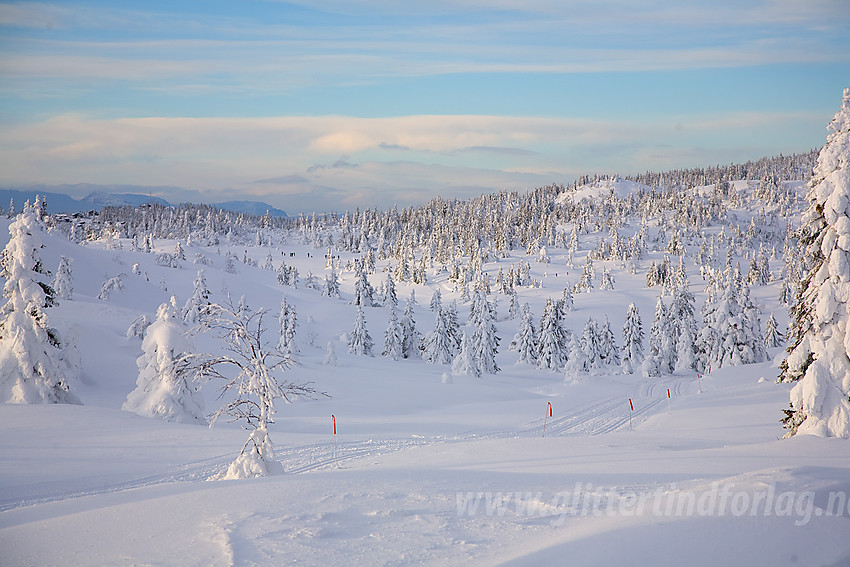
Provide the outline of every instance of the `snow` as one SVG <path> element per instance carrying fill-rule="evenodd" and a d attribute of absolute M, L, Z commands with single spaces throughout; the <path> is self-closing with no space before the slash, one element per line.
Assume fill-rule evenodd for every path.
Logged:
<path fill-rule="evenodd" d="M 500 371 L 480 374 L 418 359 L 349 354 L 346 345 L 359 313 L 377 338 L 387 326 L 391 308 L 350 304 L 360 273 L 339 272 L 341 298 L 327 297 L 314 289 L 279 286 L 276 272 L 239 262 L 244 253 L 261 263 L 269 247 L 184 245 L 187 259 L 202 252 L 211 262 L 203 267 L 212 301 L 244 295 L 250 307 L 278 313 L 282 294 L 298 311 L 297 362 L 284 376 L 297 383 L 308 382 L 331 396 L 278 405 L 268 431 L 256 430 L 279 473 L 252 479 L 262 462 L 249 450 L 237 458 L 248 436 L 238 423 L 219 422 L 212 428 L 145 417 L 119 409 L 136 385 L 141 343 L 125 331 L 141 314 L 154 321 L 157 307 L 175 295 L 180 306 L 192 293 L 198 267 L 183 261 L 178 269 L 156 263 L 157 253 L 174 251 L 176 241 L 156 240 L 154 255 L 93 241 L 79 247 L 58 234 L 43 234 L 42 263 L 54 271 L 62 255 L 73 260 L 73 297 L 48 310 L 51 324 L 76 338 L 83 372 L 69 387 L 84 405 L 0 405 L 0 563 L 4 565 L 546 565 L 847 565 L 850 561 L 850 453 L 847 439 L 801 434 L 785 440 L 779 420 L 793 386 L 774 383 L 782 348 L 767 349 L 770 362 L 716 368 L 703 376 L 684 370 L 647 379 L 612 367 L 597 374 L 577 373 L 566 382 L 564 373 L 517 363 L 520 354 L 506 348 L 523 319 L 507 319 L 508 301 L 501 296 L 493 324 L 502 340 L 496 359 Z M 560 321 L 577 341 L 587 320 L 610 321 L 618 346 L 629 305 L 651 314 L 660 290 L 645 287 L 644 273 L 631 274 L 613 261 L 598 260 L 598 267 L 615 271 L 615 289 L 578 293 Z M 581 274 L 565 267 L 569 251 L 547 245 L 548 264 L 532 262 L 529 276 L 542 284 L 517 291 L 538 322 L 546 304 Z M 326 274 L 323 253 L 290 241 L 270 249 L 302 274 Z M 426 286 L 395 282 L 399 296 L 431 297 L 440 288 L 443 306 L 461 299 L 442 275 L 429 272 Z M 787 323 L 776 299 L 782 282 L 752 288 L 752 299 Z M 433 330 L 436 319 L 409 301 L 406 311 L 420 337 Z M 199 392 L 209 410 L 219 406 L 219 383 L 209 382 Z M 124 273 L 124 290 L 97 300 L 102 283 Z M 527 258 L 522 250 L 512 250 L 512 257 L 483 265 L 490 274 Z M 216 338 L 200 333 L 192 341 L 201 353 L 215 350 Z M 379 261 L 371 284 L 384 280 L 385 261 Z M 227 271 L 226 253 L 235 256 L 239 273 Z M 582 234 L 581 255 L 596 244 Z M 705 300 L 700 285 L 694 285 L 697 306 Z M 655 252 L 642 261 L 642 269 L 662 256 Z M 469 304 L 459 304 L 458 318 L 464 320 Z M 691 266 L 692 282 L 701 279 Z"/>
<path fill-rule="evenodd" d="M 788 395 L 784 386 L 744 378 L 737 368 L 706 379 L 706 394 L 697 394 L 690 379 L 672 383 L 676 395 L 669 414 L 660 403 L 635 428 L 583 436 L 580 429 L 609 426 L 617 410 L 591 411 L 595 402 L 586 387 L 570 396 L 584 403 L 553 395 L 555 413 L 544 440 L 538 437 L 545 406 L 539 399 L 540 419 L 521 424 L 529 429 L 510 431 L 518 412 L 499 417 L 513 403 L 467 403 L 448 412 L 434 406 L 409 425 L 391 410 L 351 417 L 365 432 L 342 434 L 338 460 L 331 459 L 329 413 L 315 410 L 303 416 L 315 426 L 311 434 L 291 432 L 290 418 L 277 423 L 276 439 L 285 474 L 252 480 L 205 482 L 202 476 L 228 460 L 239 431 L 155 422 L 120 412 L 82 406 L 1 407 L 4 447 L 0 541 L 7 564 L 88 564 L 253 565 L 286 563 L 365 565 L 388 564 L 490 564 L 535 565 L 569 556 L 571 564 L 607 564 L 619 560 L 661 565 L 715 565 L 717 561 L 748 565 L 841 564 L 850 556 L 846 519 L 811 512 L 802 491 L 815 492 L 814 506 L 826 507 L 826 493 L 850 490 L 845 441 L 805 436 L 781 441 L 776 439 L 776 406 Z M 684 492 L 710 496 L 715 483 L 730 492 L 728 505 L 689 515 L 665 515 L 666 500 Z M 772 485 L 775 496 L 791 490 L 800 512 L 777 516 L 775 498 L 767 516 L 762 505 L 737 516 L 731 507 L 734 494 L 767 494 Z M 479 433 L 446 437 L 431 422 L 447 423 L 451 414 L 467 428 L 477 421 Z M 473 514 L 464 502 L 471 492 L 472 497 L 500 494 L 502 505 L 488 515 L 483 500 Z M 600 498 L 602 514 L 582 513 L 581 500 Z M 630 514 L 634 497 L 646 497 L 643 514 Z M 439 389 L 479 386 L 456 377 L 454 385 L 431 384 Z M 40 419 L 31 427 L 16 426 L 27 416 L 34 409 Z M 749 375 L 771 370 L 751 367 Z M 608 394 L 623 389 L 611 383 Z"/>
<path fill-rule="evenodd" d="M 569 200 L 578 203 L 586 199 L 600 199 L 612 194 L 620 198 L 624 198 L 633 193 L 640 191 L 649 191 L 649 187 L 636 182 L 619 178 L 602 178 L 590 183 L 582 185 L 575 188 L 571 188 L 559 195 L 556 202 L 562 204 Z"/>

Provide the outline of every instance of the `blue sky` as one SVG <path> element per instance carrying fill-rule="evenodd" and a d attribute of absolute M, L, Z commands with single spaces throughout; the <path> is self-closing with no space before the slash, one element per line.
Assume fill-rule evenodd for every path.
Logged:
<path fill-rule="evenodd" d="M 850 4 L 845 0 L 673 1 L 441 0 L 419 3 L 364 0 L 246 1 L 26 2 L 0 3 L 0 185 L 59 184 L 139 185 L 172 201 L 259 198 L 291 212 L 422 203 L 437 195 L 464 198 L 499 189 L 521 189 L 570 181 L 585 173 L 622 173 L 712 165 L 810 149 L 824 144 L 826 124 L 839 107 L 842 88 L 850 85 Z"/>

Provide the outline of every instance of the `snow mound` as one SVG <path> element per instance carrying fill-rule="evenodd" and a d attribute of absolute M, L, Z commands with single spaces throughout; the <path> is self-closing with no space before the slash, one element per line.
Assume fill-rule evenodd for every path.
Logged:
<path fill-rule="evenodd" d="M 591 183 L 578 186 L 574 188 L 569 188 L 564 192 L 558 195 L 555 200 L 556 204 L 562 205 L 571 200 L 576 203 L 586 199 L 591 200 L 603 198 L 613 193 L 617 198 L 623 198 L 640 191 L 647 191 L 651 188 L 645 185 L 632 181 L 614 177 L 614 178 L 599 179 Z"/>

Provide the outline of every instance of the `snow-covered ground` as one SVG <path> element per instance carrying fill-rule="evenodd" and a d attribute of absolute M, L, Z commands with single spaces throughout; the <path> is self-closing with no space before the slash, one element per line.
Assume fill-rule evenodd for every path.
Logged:
<path fill-rule="evenodd" d="M 494 565 L 850 565 L 850 453 L 847 440 L 802 435 L 782 441 L 781 410 L 788 405 L 789 386 L 774 383 L 782 349 L 771 349 L 772 362 L 715 370 L 703 377 L 683 372 L 649 380 L 637 374 L 591 375 L 565 382 L 563 374 L 515 364 L 518 355 L 507 348 L 520 321 L 507 319 L 507 298 L 499 296 L 500 373 L 481 377 L 451 376 L 449 367 L 410 360 L 392 361 L 379 355 L 389 311 L 379 307 L 364 310 L 377 356 L 350 356 L 343 340 L 354 324 L 353 273 L 340 273 L 343 299 L 330 299 L 311 289 L 279 286 L 274 272 L 237 262 L 238 274 L 224 271 L 226 247 L 185 247 L 187 259 L 202 251 L 213 263 L 201 267 L 185 260 L 179 269 L 155 265 L 154 255 L 90 243 L 81 247 L 56 234 L 44 235 L 43 264 L 54 271 L 61 254 L 73 258 L 74 298 L 47 310 L 52 324 L 77 343 L 84 373 L 71 387 L 84 405 L 0 405 L 0 565 Z M 287 372 L 294 381 L 311 383 L 330 396 L 279 405 L 270 433 L 284 474 L 249 480 L 209 481 L 238 455 L 248 435 L 237 425 L 219 421 L 214 428 L 164 422 L 120 410 L 137 379 L 141 340 L 124 336 L 128 326 L 142 312 L 153 318 L 158 305 L 174 294 L 183 305 L 199 267 L 203 268 L 214 300 L 244 295 L 249 305 L 276 313 L 283 293 L 298 312 L 298 364 Z M 644 272 L 616 271 L 616 290 L 577 294 L 564 326 L 579 334 L 588 317 L 608 317 L 619 341 L 628 303 L 639 306 L 647 331 L 659 289 L 645 287 Z M 543 287 L 518 290 L 538 319 L 547 297 L 559 297 L 566 283 L 575 283 L 581 270 L 567 266 L 565 250 L 549 250 L 551 264 L 531 263 L 532 275 Z M 397 284 L 401 301 L 416 291 L 416 322 L 422 334 L 434 328 L 434 315 L 427 307 L 433 290 L 441 289 L 444 304 L 458 297 L 441 274 L 433 275 L 426 286 Z M 324 251 L 279 241 L 270 249 L 276 259 L 324 277 Z M 753 288 L 752 296 L 785 325 L 788 316 L 777 303 L 778 283 Z M 98 301 L 101 283 L 123 272 L 125 289 Z M 208 411 L 217 409 L 219 384 L 210 381 L 201 391 Z M 270 248 L 235 245 L 229 250 L 262 261 Z M 519 249 L 513 257 L 484 265 L 490 273 L 528 259 Z M 201 334 L 192 339 L 198 351 L 217 348 L 215 338 Z M 335 345 L 338 365 L 322 365 L 329 341 Z M 701 306 L 700 274 L 690 269 L 692 288 Z M 376 288 L 385 278 L 383 261 L 370 280 Z M 596 246 L 592 235 L 581 242 L 583 253 Z M 172 251 L 175 241 L 156 241 L 158 249 Z M 7 239 L 7 220 L 0 222 L 1 244 Z M 131 273 L 136 262 L 143 275 Z M 463 321 L 469 306 L 460 305 Z"/>

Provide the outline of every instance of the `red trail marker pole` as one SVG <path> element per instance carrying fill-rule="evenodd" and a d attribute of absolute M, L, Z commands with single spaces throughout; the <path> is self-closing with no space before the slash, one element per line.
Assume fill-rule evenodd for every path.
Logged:
<path fill-rule="evenodd" d="M 633 404 L 631 398 L 629 398 L 630 411 L 629 416 L 629 430 L 632 430 L 632 414 L 634 410 Z"/>
<path fill-rule="evenodd" d="M 667 387 L 667 399 L 668 413 L 670 413 L 671 396 L 669 387 L 668 389 Z"/>
<path fill-rule="evenodd" d="M 336 459 L 337 451 L 337 433 L 335 415 L 332 414 L 333 426 L 333 431 L 334 447 L 333 456 L 334 460 Z"/>
<path fill-rule="evenodd" d="M 545 437 L 545 432 L 547 420 L 550 417 L 552 417 L 553 413 L 551 402 L 547 402 L 548 406 L 548 410 L 546 416 L 545 414 L 544 421 L 543 432 L 542 437 Z"/>

